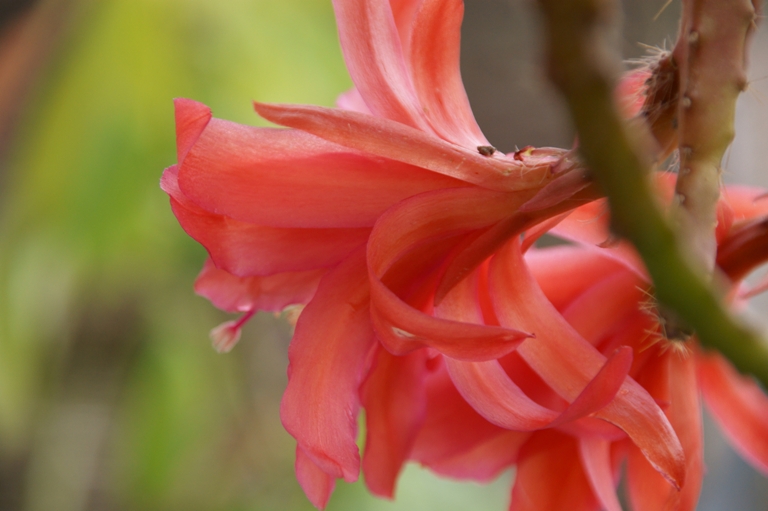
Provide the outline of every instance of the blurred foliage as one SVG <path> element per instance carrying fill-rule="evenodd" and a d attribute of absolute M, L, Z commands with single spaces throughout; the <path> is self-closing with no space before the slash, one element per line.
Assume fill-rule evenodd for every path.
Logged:
<path fill-rule="evenodd" d="M 0 510 L 311 510 L 293 477 L 293 441 L 282 429 L 277 411 L 285 380 L 288 325 L 269 315 L 258 316 L 247 328 L 242 343 L 230 356 L 217 355 L 210 347 L 206 332 L 226 318 L 191 290 L 206 253 L 178 227 L 158 183 L 162 168 L 176 162 L 172 97 L 190 97 L 210 105 L 216 116 L 250 124 L 261 123 L 251 109 L 251 99 L 332 105 L 337 94 L 350 86 L 338 46 L 329 0 L 96 0 L 71 2 L 71 25 L 34 90 L 10 156 L 6 155 L 0 206 Z M 442 509 L 503 508 L 508 494 L 509 478 L 489 487 L 467 486 L 467 491 L 411 468 L 395 505 L 371 498 L 360 484 L 338 488 L 329 510 Z"/>

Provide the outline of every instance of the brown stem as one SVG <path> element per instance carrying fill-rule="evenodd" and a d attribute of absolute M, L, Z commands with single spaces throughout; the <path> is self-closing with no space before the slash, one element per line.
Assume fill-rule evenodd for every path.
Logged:
<path fill-rule="evenodd" d="M 745 67 L 748 36 L 754 31 L 758 6 L 750 0 L 683 0 L 680 34 L 672 55 L 679 70 L 680 88 L 680 99 L 678 103 L 678 131 L 680 166 L 676 188 L 676 207 L 674 212 L 685 247 L 692 252 L 693 259 L 709 273 L 714 267 L 716 250 L 715 227 L 717 222 L 716 205 L 719 197 L 721 162 L 724 154 L 734 137 L 734 124 L 736 100 L 747 84 Z"/>

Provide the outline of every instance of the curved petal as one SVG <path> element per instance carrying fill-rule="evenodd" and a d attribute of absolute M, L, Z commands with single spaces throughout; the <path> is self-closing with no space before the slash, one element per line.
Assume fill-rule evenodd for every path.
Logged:
<path fill-rule="evenodd" d="M 519 243 L 516 239 L 493 258 L 491 265 L 491 293 L 497 315 L 502 325 L 516 326 L 534 332 L 536 337 L 521 344 L 517 351 L 551 388 L 566 400 L 573 401 L 604 364 L 605 358 L 591 345 L 574 331 L 546 299 L 526 268 L 520 252 Z M 633 380 L 627 378 L 613 401 L 594 415 L 623 429 L 657 469 L 677 485 L 682 485 L 685 477 L 684 457 L 681 445 L 669 422 L 651 396 Z M 521 300 L 519 296 L 525 296 L 528 300 Z"/>
<path fill-rule="evenodd" d="M 473 408 L 491 423 L 503 428 L 518 431 L 533 431 L 547 427 L 557 418 L 558 413 L 542 406 L 530 399 L 509 377 L 497 361 L 479 362 L 464 362 L 446 359 L 446 365 L 452 380 L 461 394 Z"/>
<path fill-rule="evenodd" d="M 208 299 L 218 308 L 230 312 L 260 310 L 275 312 L 281 311 L 291 305 L 308 303 L 314 295 L 320 281 L 327 270 L 323 269 L 306 271 L 280 273 L 266 276 L 239 277 L 216 267 L 209 258 L 195 281 L 195 292 Z"/>
<path fill-rule="evenodd" d="M 667 376 L 660 378 L 656 370 L 645 371 L 643 383 L 653 395 L 668 396 L 669 404 L 666 413 L 678 434 L 684 450 L 686 467 L 686 480 L 679 491 L 669 485 L 636 449 L 631 448 L 627 467 L 628 493 L 634 509 L 638 511 L 654 511 L 668 509 L 678 511 L 694 511 L 699 497 L 703 475 L 703 444 L 701 410 L 696 379 L 695 358 L 689 354 L 683 355 L 671 351 L 658 357 L 650 363 L 661 367 Z"/>
<path fill-rule="evenodd" d="M 721 201 L 729 205 L 732 211 L 733 217 L 733 221 L 737 222 L 750 219 L 768 214 L 768 196 L 765 189 L 747 186 L 731 185 L 722 188 Z"/>
<path fill-rule="evenodd" d="M 299 445 L 313 461 L 328 475 L 350 481 L 356 480 L 359 472 L 359 455 L 356 443 L 359 404 L 358 390 L 367 370 L 371 350 L 375 345 L 375 337 L 371 329 L 368 305 L 368 290 L 364 253 L 361 249 L 324 277 L 313 300 L 307 305 L 299 318 L 289 349 L 289 382 L 281 403 L 281 419 L 286 430 L 297 439 Z"/>
<path fill-rule="evenodd" d="M 525 230 L 549 217 L 559 215 L 565 210 L 571 210 L 584 201 L 588 202 L 595 199 L 596 188 L 591 186 L 571 199 L 555 204 L 548 208 L 528 212 L 517 210 L 479 235 L 453 259 L 445 270 L 445 274 L 435 294 L 435 303 L 439 303 L 450 289 L 492 255 L 511 238 L 520 234 Z"/>
<path fill-rule="evenodd" d="M 560 414 L 544 407 L 531 400 L 509 377 L 497 361 L 483 362 L 463 362 L 446 359 L 446 364 L 453 381 L 459 391 L 475 410 L 492 423 L 506 429 L 518 431 L 531 431 L 559 425 L 591 415 L 605 407 L 613 400 L 626 378 L 632 363 L 632 349 L 625 347 L 616 351 L 603 367 L 571 404 Z"/>
<path fill-rule="evenodd" d="M 365 244 L 370 233 L 369 228 L 347 229 L 299 229 L 266 227 L 243 222 L 209 212 L 197 206 L 186 198 L 178 187 L 174 166 L 164 171 L 161 186 L 171 197 L 170 202 L 174 214 L 185 232 L 205 247 L 216 266 L 238 276 L 268 275 L 281 272 L 298 271 L 329 267 L 338 263 L 355 249 Z"/>
<path fill-rule="evenodd" d="M 614 237 L 609 228 L 609 221 L 608 206 L 605 200 L 601 200 L 579 207 L 550 231 L 553 235 L 596 249 L 600 246 L 600 252 L 616 260 L 641 276 L 646 277 L 647 273 L 641 259 L 629 242 L 623 241 L 616 242 Z"/>
<path fill-rule="evenodd" d="M 581 437 L 579 441 L 579 452 L 582 465 L 594 494 L 605 511 L 623 511 L 616 493 L 616 481 L 613 473 L 611 455 L 611 443 L 603 439 L 592 437 Z"/>
<path fill-rule="evenodd" d="M 520 452 L 509 511 L 597 511 L 599 507 L 580 462 L 575 439 L 551 430 L 535 433 Z"/>
<path fill-rule="evenodd" d="M 431 130 L 423 116 L 404 60 L 400 39 L 389 2 L 377 0 L 333 0 L 342 50 L 348 70 L 357 89 L 374 115 L 427 131 Z"/>
<path fill-rule="evenodd" d="M 532 249 L 525 253 L 525 261 L 545 296 L 556 309 L 561 310 L 594 283 L 624 268 L 621 264 L 597 251 L 588 250 L 581 246 L 567 245 L 563 245 L 542 249 Z"/>
<path fill-rule="evenodd" d="M 189 151 L 193 146 L 212 118 L 211 110 L 203 104 L 195 101 L 183 98 L 176 98 L 174 101 L 176 132 L 177 154 L 177 161 L 180 166 Z"/>
<path fill-rule="evenodd" d="M 632 363 L 632 348 L 625 347 L 616 351 L 594 378 L 590 381 L 567 409 L 561 414 L 540 405 L 527 396 L 510 378 L 497 360 L 485 362 L 462 362 L 445 357 L 445 363 L 452 380 L 461 394 L 473 408 L 490 422 L 506 429 L 521 431 L 531 431 L 571 421 L 593 413 L 607 405 L 615 396 L 627 375 Z M 449 293 L 435 312 L 438 316 L 467 323 L 481 323 L 483 319 L 472 279 L 465 279 Z M 524 301 L 528 298 L 522 294 L 518 299 Z M 525 342 L 537 342 L 536 338 Z"/>
<path fill-rule="evenodd" d="M 402 354 L 428 345 L 451 357 L 466 360 L 485 360 L 498 357 L 512 350 L 528 334 L 499 327 L 479 325 L 437 318 L 418 310 L 404 301 L 385 281 L 397 280 L 406 283 L 421 276 L 425 258 L 429 264 L 434 252 L 424 246 L 425 241 L 450 239 L 457 234 L 468 233 L 493 223 L 503 216 L 522 200 L 514 194 L 502 194 L 474 188 L 462 188 L 426 193 L 403 202 L 388 210 L 377 223 L 368 244 L 368 259 L 371 289 L 372 319 L 381 342 L 393 353 Z M 413 264 L 393 266 L 404 256 L 413 251 Z"/>
<path fill-rule="evenodd" d="M 361 397 L 366 413 L 366 439 L 363 460 L 363 469 L 366 485 L 373 494 L 388 498 L 394 498 L 395 484 L 403 465 L 409 456 L 419 430 L 423 422 L 426 409 L 426 396 L 424 381 L 426 374 L 426 350 L 420 350 L 403 357 L 395 357 L 381 347 L 377 354 L 375 364 L 361 390 Z"/>
<path fill-rule="evenodd" d="M 423 0 L 414 24 L 411 43 L 410 62 L 414 86 L 425 115 L 434 131 L 442 138 L 459 145 L 467 147 L 488 146 L 488 142 L 475 121 L 461 78 L 459 65 L 460 45 L 460 31 L 464 9 L 463 0 Z"/>
<path fill-rule="evenodd" d="M 325 508 L 330 498 L 335 486 L 335 478 L 329 475 L 320 468 L 306 453 L 300 446 L 297 446 L 296 451 L 295 469 L 298 482 L 304 491 L 307 497 L 314 506 L 321 510 Z"/>
<path fill-rule="evenodd" d="M 327 142 L 304 132 L 292 130 L 250 127 L 213 118 L 186 155 L 178 171 L 178 187 L 188 199 L 209 212 L 230 217 L 237 220 L 265 226 L 310 228 L 317 227 L 370 227 L 381 213 L 394 203 L 423 191 L 456 186 L 460 182 L 406 164 L 370 157 Z"/>
<path fill-rule="evenodd" d="M 484 419 L 461 397 L 442 364 L 426 379 L 427 407 L 424 423 L 416 439 L 411 456 L 416 461 L 440 474 L 469 479 L 481 480 L 499 467 L 512 463 L 517 455 L 517 447 L 513 451 L 495 452 L 488 458 L 477 456 L 479 452 L 487 452 L 486 446 L 506 441 L 498 438 L 508 433 Z M 528 437 L 527 433 L 509 432 L 521 442 Z M 434 362 L 439 362 L 444 357 L 438 357 Z M 515 443 L 510 437 L 506 442 Z"/>
<path fill-rule="evenodd" d="M 482 156 L 475 148 L 469 149 L 445 141 L 433 135 L 394 121 L 350 111 L 303 105 L 284 105 L 255 103 L 256 111 L 264 118 L 278 124 L 301 130 L 334 143 L 370 154 L 406 163 L 489 189 L 502 191 L 532 189 L 543 187 L 552 177 L 551 167 L 558 161 L 548 153 L 524 162 L 495 153 L 491 156 Z"/>
<path fill-rule="evenodd" d="M 698 355 L 698 370 L 699 382 L 705 401 L 715 420 L 731 443 L 741 456 L 764 474 L 768 475 L 768 397 L 754 381 L 737 373 L 730 364 L 721 355 L 714 353 Z"/>
<path fill-rule="evenodd" d="M 578 334 L 595 346 L 605 337 L 621 326 L 625 318 L 637 310 L 638 304 L 642 299 L 647 297 L 643 290 L 646 285 L 635 273 L 622 269 L 622 270 L 594 283 L 562 311 L 563 316 Z"/>

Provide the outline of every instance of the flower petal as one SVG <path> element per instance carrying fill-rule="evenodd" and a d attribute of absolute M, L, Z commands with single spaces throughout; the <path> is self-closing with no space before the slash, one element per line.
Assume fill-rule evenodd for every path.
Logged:
<path fill-rule="evenodd" d="M 459 459 L 486 443 L 503 434 L 504 430 L 490 423 L 479 415 L 460 395 L 443 365 L 441 363 L 426 380 L 427 406 L 425 421 L 418 435 L 412 451 L 412 458 L 422 464 L 438 471 L 440 466 L 452 464 L 452 460 Z M 434 361 L 439 363 L 444 357 L 439 357 Z"/>
<path fill-rule="evenodd" d="M 611 460 L 611 443 L 603 439 L 592 437 L 581 437 L 579 441 L 579 451 L 581 462 L 594 494 L 605 511 L 623 511 L 616 493 L 616 483 L 613 472 Z"/>
<path fill-rule="evenodd" d="M 409 456 L 414 442 L 424 419 L 426 400 L 424 381 L 426 374 L 426 350 L 420 350 L 403 357 L 395 357 L 381 347 L 377 354 L 375 364 L 362 388 L 361 394 L 366 413 L 366 440 L 363 461 L 363 469 L 366 485 L 373 494 L 393 499 L 396 481 L 405 462 Z"/>
<path fill-rule="evenodd" d="M 289 381 L 281 405 L 281 419 L 286 430 L 297 439 L 299 445 L 314 462 L 327 474 L 350 481 L 356 480 L 359 472 L 359 455 L 356 443 L 359 404 L 358 389 L 367 371 L 371 349 L 375 346 L 375 338 L 370 326 L 365 255 L 361 249 L 324 277 L 313 300 L 308 304 L 300 316 L 289 349 Z"/>
<path fill-rule="evenodd" d="M 298 482 L 304 491 L 311 503 L 317 508 L 321 510 L 325 508 L 335 487 L 335 478 L 329 475 L 320 468 L 306 453 L 300 446 L 297 446 L 296 451 L 295 469 Z"/>
<path fill-rule="evenodd" d="M 341 147 L 300 131 L 250 127 L 213 118 L 187 154 L 179 168 L 178 177 L 179 188 L 188 199 L 207 211 L 249 223 L 275 227 L 370 227 L 381 213 L 393 204 L 407 197 L 424 191 L 455 186 L 460 183 L 446 177 L 401 163 L 374 158 Z"/>
<path fill-rule="evenodd" d="M 621 326 L 625 318 L 637 310 L 639 301 L 647 297 L 643 290 L 646 285 L 635 273 L 623 269 L 601 280 L 594 281 L 589 288 L 566 307 L 562 312 L 563 317 L 581 336 L 595 346 L 604 338 Z"/>
<path fill-rule="evenodd" d="M 460 45 L 460 31 L 464 9 L 463 0 L 423 0 L 415 21 L 411 43 L 410 62 L 414 86 L 424 112 L 433 130 L 442 138 L 459 145 L 470 147 L 485 146 L 489 144 L 475 121 L 461 78 L 459 65 Z"/>
<path fill-rule="evenodd" d="M 209 258 L 195 281 L 195 292 L 207 298 L 218 308 L 229 312 L 259 310 L 275 312 L 281 311 L 290 305 L 305 304 L 311 300 L 321 279 L 327 270 L 323 269 L 297 272 L 288 272 L 265 276 L 239 277 L 216 267 Z"/>
<path fill-rule="evenodd" d="M 174 99 L 177 146 L 177 161 L 180 166 L 189 151 L 193 147 L 197 140 L 208 124 L 212 117 L 210 108 L 201 103 L 191 100 L 183 98 Z"/>
<path fill-rule="evenodd" d="M 279 228 L 260 226 L 208 212 L 188 200 L 179 190 L 174 166 L 163 172 L 162 187 L 171 197 L 171 207 L 180 224 L 188 234 L 206 248 L 217 267 L 239 276 L 269 275 L 282 272 L 307 270 L 334 266 L 355 249 L 365 244 L 371 230 L 367 228 L 349 229 L 321 229 Z"/>
<path fill-rule="evenodd" d="M 407 71 L 400 40 L 392 10 L 388 1 L 372 0 L 334 0 L 333 2 L 343 54 L 351 77 L 368 107 L 376 116 L 385 118 L 423 130 L 430 130 L 429 125 L 424 118 L 409 75 Z"/>
<path fill-rule="evenodd" d="M 768 397 L 753 380 L 737 373 L 728 361 L 717 353 L 706 353 L 698 356 L 698 370 L 699 382 L 706 403 L 716 421 L 730 442 L 743 458 L 764 474 L 768 475 Z"/>
<path fill-rule="evenodd" d="M 517 351 L 554 391 L 567 400 L 573 401 L 604 364 L 605 357 L 572 329 L 546 299 L 527 270 L 520 251 L 519 242 L 515 239 L 493 258 L 491 265 L 491 293 L 498 318 L 502 324 L 530 330 L 537 336 L 521 344 Z M 627 378 L 613 401 L 594 415 L 621 428 L 640 448 L 654 466 L 678 486 L 684 481 L 685 471 L 682 447 L 668 420 L 650 395 L 633 380 Z"/>
<path fill-rule="evenodd" d="M 525 260 L 543 293 L 556 309 L 561 310 L 570 303 L 588 287 L 592 284 L 623 268 L 621 264 L 597 251 L 588 250 L 581 246 L 567 245 L 563 245 L 542 249 L 532 249 L 526 252 Z"/>
<path fill-rule="evenodd" d="M 447 477 L 464 480 L 471 480 L 483 483 L 488 483 L 495 479 L 502 471 L 515 463 L 518 457 L 520 448 L 528 439 L 531 433 L 512 431 L 503 431 L 483 442 L 478 443 L 471 449 L 449 458 L 446 458 L 428 465 L 433 472 Z"/>
<path fill-rule="evenodd" d="M 426 193 L 402 202 L 386 212 L 376 224 L 368 245 L 368 259 L 371 287 L 372 319 L 380 341 L 393 353 L 402 354 L 421 347 L 430 346 L 451 357 L 464 360 L 485 360 L 498 357 L 512 350 L 528 334 L 499 327 L 473 324 L 436 318 L 412 306 L 397 295 L 401 283 L 405 284 L 422 277 L 426 269 L 434 272 L 433 251 L 444 255 L 446 247 L 438 243 L 446 240 L 452 242 L 451 236 L 468 233 L 493 223 L 503 216 L 521 200 L 516 194 L 502 194 L 475 188 L 461 188 Z M 410 252 L 411 256 L 407 265 L 394 265 Z M 440 250 L 436 251 L 429 248 L 429 241 L 436 241 Z"/>
<path fill-rule="evenodd" d="M 264 118 L 278 124 L 302 130 L 334 143 L 374 155 L 410 164 L 486 188 L 500 191 L 531 189 L 542 187 L 551 179 L 551 167 L 557 160 L 548 155 L 521 162 L 497 153 L 490 157 L 483 156 L 474 148 L 468 149 L 445 141 L 433 135 L 394 121 L 350 111 L 303 105 L 284 105 L 255 103 L 256 111 Z"/>
<path fill-rule="evenodd" d="M 566 410 L 561 414 L 542 406 L 531 399 L 510 378 L 497 360 L 482 362 L 462 362 L 445 357 L 445 363 L 452 380 L 461 394 L 473 408 L 490 422 L 503 428 L 518 431 L 531 431 L 574 420 L 591 414 L 604 407 L 613 399 L 627 375 L 632 363 L 632 348 L 625 347 L 616 351 Z M 481 323 L 484 319 L 477 300 L 473 279 L 465 279 L 451 291 L 436 309 L 436 314 L 441 317 L 466 323 Z M 538 342 L 537 338 L 525 342 Z M 526 296 L 519 296 L 522 301 Z"/>
<path fill-rule="evenodd" d="M 704 469 L 703 464 L 703 445 L 701 407 L 698 393 L 695 363 L 695 359 L 691 354 L 683 355 L 669 351 L 665 354 L 657 357 L 650 364 L 658 366 L 646 368 L 641 381 L 653 395 L 669 396 L 669 405 L 665 412 L 678 434 L 685 453 L 686 473 L 685 482 L 679 491 L 669 485 L 636 449 L 630 449 L 627 478 L 630 499 L 636 511 L 653 511 L 671 509 L 678 511 L 694 511 L 700 494 Z M 659 370 L 667 374 L 660 375 Z"/>
<path fill-rule="evenodd" d="M 551 430 L 535 433 L 521 449 L 517 466 L 517 471 L 509 511 L 596 511 L 599 507 L 580 462 L 575 439 Z"/>

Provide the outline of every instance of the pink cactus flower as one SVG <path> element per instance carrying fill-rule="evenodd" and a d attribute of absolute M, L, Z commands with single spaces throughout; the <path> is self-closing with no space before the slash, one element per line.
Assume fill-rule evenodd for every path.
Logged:
<path fill-rule="evenodd" d="M 600 196 L 568 150 L 528 148 L 505 156 L 488 143 L 474 120 L 459 74 L 459 30 L 463 13 L 462 0 L 334 0 L 342 50 L 356 88 L 339 98 L 339 108 L 256 103 L 260 116 L 290 129 L 255 128 L 213 118 L 208 107 L 190 100 L 176 100 L 178 163 L 165 171 L 161 182 L 181 227 L 208 250 L 209 257 L 194 288 L 219 308 L 244 315 L 213 330 L 215 348 L 227 352 L 237 342 L 242 324 L 258 310 L 275 311 L 304 303 L 289 350 L 289 382 L 280 408 L 283 425 L 297 439 L 296 474 L 312 504 L 324 508 L 338 479 L 356 481 L 362 466 L 368 488 L 377 495 L 392 498 L 398 474 L 406 460 L 415 460 L 444 475 L 487 480 L 514 463 L 518 468 L 511 510 L 618 509 L 614 490 L 619 462 L 629 458 L 630 489 L 642 511 L 666 499 L 688 499 L 697 494 L 701 471 L 697 381 L 737 445 L 747 446 L 765 425 L 764 394 L 740 378 L 721 359 L 690 348 L 692 355 L 661 354 L 661 345 L 643 351 L 653 319 L 638 310 L 648 279 L 630 248 L 582 248 L 608 240 L 604 215 L 589 224 L 578 220 L 603 210 L 595 202 L 565 215 Z M 551 229 L 584 247 L 542 251 L 530 249 L 535 239 Z M 358 413 L 365 407 L 367 437 L 362 463 L 356 442 Z M 628 105 L 643 82 L 635 77 L 620 90 Z M 738 214 L 750 219 L 757 215 L 742 200 Z M 744 447 L 760 463 L 766 464 L 766 452 Z"/>

